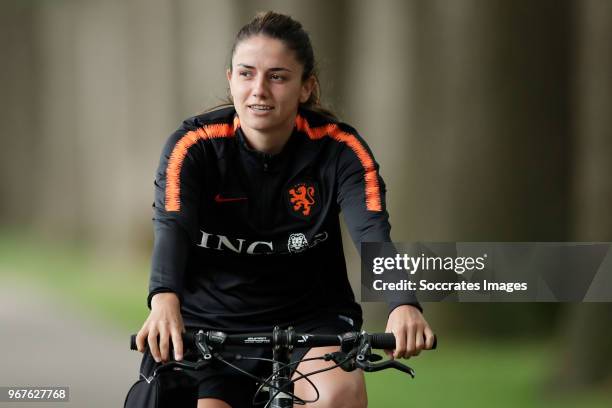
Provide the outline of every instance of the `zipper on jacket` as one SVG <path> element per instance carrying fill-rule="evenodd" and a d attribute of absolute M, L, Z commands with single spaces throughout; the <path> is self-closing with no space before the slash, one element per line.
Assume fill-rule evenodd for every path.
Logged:
<path fill-rule="evenodd" d="M 268 192 L 269 182 L 268 178 L 270 177 L 269 168 L 269 161 L 267 157 L 263 157 L 262 168 L 263 172 L 262 176 L 261 193 L 262 197 L 261 204 L 262 202 L 261 213 L 261 219 L 262 225 L 266 230 L 268 227 L 268 217 L 267 215 L 270 210 L 269 196 Z"/>

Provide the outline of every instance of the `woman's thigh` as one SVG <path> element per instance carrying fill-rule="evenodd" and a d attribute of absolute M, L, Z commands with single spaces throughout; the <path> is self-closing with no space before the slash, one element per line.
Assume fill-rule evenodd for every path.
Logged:
<path fill-rule="evenodd" d="M 198 400 L 197 408 L 233 408 L 225 402 L 221 400 L 212 398 L 203 398 Z"/>
<path fill-rule="evenodd" d="M 315 402 L 306 404 L 306 407 L 319 408 L 325 408 L 329 407 L 340 408 L 361 408 L 367 406 L 367 397 L 363 372 L 358 369 L 351 372 L 346 372 L 337 366 L 336 368 L 307 377 L 312 381 L 319 391 L 319 399 Z M 327 368 L 336 364 L 332 361 L 314 360 L 312 361 L 303 361 L 298 365 L 297 370 L 303 374 L 305 374 Z M 295 384 L 294 394 L 307 401 L 316 399 L 316 393 L 311 384 L 304 379 L 300 379 Z M 313 357 L 317 357 L 327 353 L 338 351 L 339 347 L 320 347 L 310 349 L 303 358 L 306 359 Z M 292 378 L 299 376 L 296 372 Z"/>

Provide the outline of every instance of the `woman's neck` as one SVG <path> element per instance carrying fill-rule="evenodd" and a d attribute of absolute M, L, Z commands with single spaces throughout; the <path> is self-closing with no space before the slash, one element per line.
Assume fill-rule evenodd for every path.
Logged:
<path fill-rule="evenodd" d="M 269 154 L 276 154 L 280 153 L 292 134 L 295 123 L 295 119 L 294 119 L 274 129 L 259 130 L 240 125 L 249 147 L 255 150 Z"/>

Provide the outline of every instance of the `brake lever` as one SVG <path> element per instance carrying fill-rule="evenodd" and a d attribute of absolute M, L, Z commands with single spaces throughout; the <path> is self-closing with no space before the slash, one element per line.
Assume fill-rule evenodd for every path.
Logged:
<path fill-rule="evenodd" d="M 408 374 L 413 378 L 415 378 L 415 371 L 410 367 L 399 362 L 395 360 L 390 360 L 375 364 L 370 363 L 367 359 L 357 359 L 356 366 L 364 371 L 369 372 L 374 372 L 379 371 L 390 368 L 393 368 Z"/>
<path fill-rule="evenodd" d="M 383 357 L 377 354 L 370 354 L 367 358 L 369 362 L 374 362 L 379 361 L 383 359 Z"/>
<path fill-rule="evenodd" d="M 198 360 L 197 362 L 175 361 L 171 361 L 167 363 L 161 365 L 154 370 L 153 376 L 157 375 L 158 373 L 172 370 L 177 369 L 196 370 L 201 370 L 204 366 L 208 364 L 208 361 L 204 360 Z"/>
<path fill-rule="evenodd" d="M 194 362 L 183 360 L 179 361 L 173 360 L 161 365 L 154 370 L 153 377 L 159 373 L 179 369 L 194 371 L 199 371 L 210 364 L 212 359 L 231 361 L 241 360 L 243 356 L 239 354 L 220 352 L 213 352 L 210 360 L 201 358 Z"/>
<path fill-rule="evenodd" d="M 351 353 L 346 353 L 342 351 L 336 351 L 338 352 L 328 353 L 324 355 L 324 360 L 328 361 L 332 360 L 343 370 L 347 372 L 353 372 L 356 368 L 355 359 L 350 356 Z"/>
<path fill-rule="evenodd" d="M 196 335 L 195 339 L 196 347 L 201 354 L 203 359 L 206 360 L 210 360 L 212 357 L 212 351 L 206 340 L 206 338 L 205 333 L 201 330 L 196 333 Z"/>

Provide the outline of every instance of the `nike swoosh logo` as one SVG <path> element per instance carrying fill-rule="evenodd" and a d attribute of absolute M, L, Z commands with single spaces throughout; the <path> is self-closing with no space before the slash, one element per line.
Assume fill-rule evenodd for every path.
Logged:
<path fill-rule="evenodd" d="M 224 197 L 220 195 L 222 194 L 217 194 L 214 199 L 217 203 L 235 202 L 238 201 L 244 201 L 248 199 L 247 197 Z"/>

